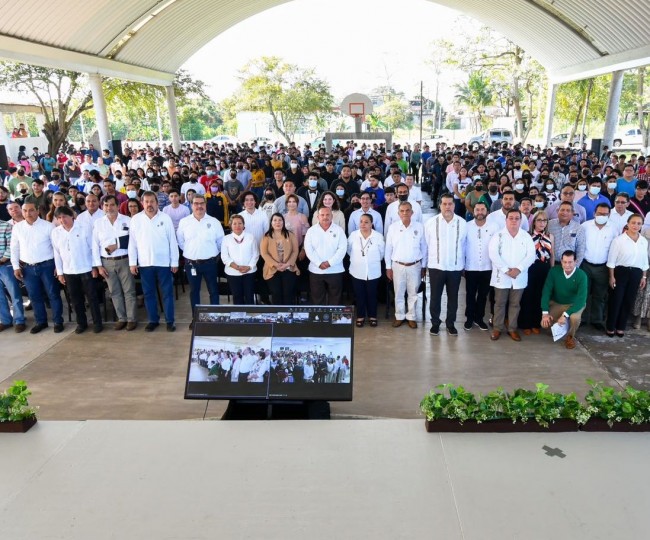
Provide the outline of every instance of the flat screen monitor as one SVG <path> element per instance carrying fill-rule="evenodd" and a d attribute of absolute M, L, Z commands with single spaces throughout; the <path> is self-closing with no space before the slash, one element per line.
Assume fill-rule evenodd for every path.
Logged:
<path fill-rule="evenodd" d="M 352 401 L 354 310 L 348 306 L 200 306 L 196 307 L 185 390 L 185 399 L 244 399 L 280 401 L 305 400 Z"/>

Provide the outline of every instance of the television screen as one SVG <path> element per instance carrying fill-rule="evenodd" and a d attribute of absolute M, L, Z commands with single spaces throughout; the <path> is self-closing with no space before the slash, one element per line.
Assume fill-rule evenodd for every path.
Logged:
<path fill-rule="evenodd" d="M 185 393 L 185 399 L 252 399 L 277 400 L 352 400 L 354 308 L 343 306 L 228 306 L 197 306 L 190 351 Z"/>

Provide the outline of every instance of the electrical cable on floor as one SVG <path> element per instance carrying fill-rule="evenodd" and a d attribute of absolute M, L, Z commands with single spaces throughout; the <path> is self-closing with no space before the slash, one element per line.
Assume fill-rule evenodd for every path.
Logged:
<path fill-rule="evenodd" d="M 210 400 L 207 400 L 206 403 L 206 405 L 203 417 L 202 419 L 205 420 Z"/>

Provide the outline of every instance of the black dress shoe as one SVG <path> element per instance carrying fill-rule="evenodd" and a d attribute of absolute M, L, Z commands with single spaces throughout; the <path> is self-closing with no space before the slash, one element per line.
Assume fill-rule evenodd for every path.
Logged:
<path fill-rule="evenodd" d="M 176 329 L 176 327 L 174 323 L 167 323 L 166 328 L 167 331 L 170 332 L 174 332 Z"/>
<path fill-rule="evenodd" d="M 41 323 L 43 324 L 38 324 L 32 327 L 30 331 L 31 334 L 36 334 L 48 327 L 48 324 L 46 323 Z"/>
<path fill-rule="evenodd" d="M 81 334 L 85 332 L 88 327 L 87 325 L 83 325 L 79 324 L 75 329 L 75 334 Z"/>
<path fill-rule="evenodd" d="M 103 330 L 103 325 L 101 324 L 95 324 L 93 327 L 93 333 L 101 333 Z"/>
<path fill-rule="evenodd" d="M 59 333 L 63 332 L 64 328 L 64 325 L 61 323 L 57 324 L 54 324 L 54 325 L 53 329 L 54 333 Z"/>
<path fill-rule="evenodd" d="M 145 331 L 148 332 L 153 332 L 159 325 L 159 323 L 155 323 L 151 322 L 145 326 Z"/>
<path fill-rule="evenodd" d="M 603 332 L 606 330 L 605 326 L 601 323 L 593 323 L 592 326 L 594 329 L 598 331 Z"/>

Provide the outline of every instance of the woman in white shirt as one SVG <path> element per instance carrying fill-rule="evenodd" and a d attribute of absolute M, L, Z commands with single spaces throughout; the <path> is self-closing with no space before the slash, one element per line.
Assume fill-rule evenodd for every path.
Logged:
<path fill-rule="evenodd" d="M 621 235 L 614 239 L 610 247 L 607 264 L 609 272 L 609 279 L 610 291 L 608 303 L 608 312 L 606 328 L 608 337 L 623 337 L 629 315 L 633 308 L 638 289 L 645 290 L 647 279 L 647 272 L 649 267 L 648 254 L 648 242 L 640 233 L 644 218 L 638 214 L 632 214 L 628 219 L 626 229 Z"/>
<path fill-rule="evenodd" d="M 256 267 L 259 256 L 259 249 L 253 235 L 244 231 L 245 227 L 243 217 L 236 215 L 231 218 L 230 224 L 232 233 L 224 237 L 221 253 L 229 286 L 233 295 L 233 305 L 254 305 L 254 300 Z"/>
<path fill-rule="evenodd" d="M 368 316 L 370 326 L 377 327 L 377 292 L 379 280 L 381 276 L 381 263 L 384 257 L 385 247 L 383 236 L 372 228 L 373 218 L 371 214 L 363 214 L 360 218 L 359 229 L 352 232 L 348 239 L 348 245 L 347 252 L 350 257 L 350 272 L 356 300 L 357 313 L 356 326 L 361 328 L 365 323 L 366 316 Z"/>

